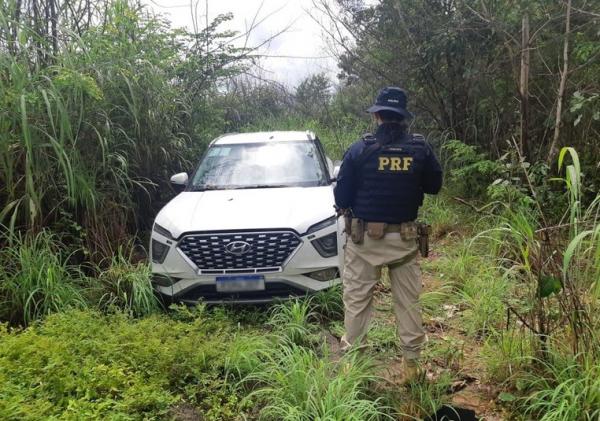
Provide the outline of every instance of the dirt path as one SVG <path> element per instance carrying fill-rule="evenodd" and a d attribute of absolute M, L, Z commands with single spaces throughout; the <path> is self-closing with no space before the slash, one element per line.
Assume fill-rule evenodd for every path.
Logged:
<path fill-rule="evenodd" d="M 457 407 L 474 410 L 479 420 L 495 421 L 507 419 L 507 415 L 495 404 L 499 389 L 486 382 L 481 354 L 482 343 L 467 336 L 460 326 L 460 314 L 463 310 L 456 305 L 442 304 L 443 311 L 441 316 L 432 317 L 424 312 L 424 321 L 427 331 L 428 342 L 424 355 L 427 380 L 433 384 L 437 382 L 448 383 L 443 400 Z M 391 309 L 391 297 L 389 288 L 384 285 L 377 289 L 375 311 L 373 321 L 375 326 L 384 324 L 390 330 L 394 329 L 394 318 Z M 396 357 L 398 352 L 394 347 L 389 351 L 378 358 L 382 366 L 381 374 L 391 387 L 396 387 L 397 382 L 401 377 L 401 358 Z M 438 291 L 443 283 L 433 274 L 423 271 L 424 292 Z M 406 409 L 418 408 L 419 402 L 406 402 Z"/>
<path fill-rule="evenodd" d="M 375 310 L 369 334 L 369 352 L 373 353 L 380 367 L 382 393 L 395 393 L 401 396 L 402 405 L 397 410 L 418 417 L 429 411 L 426 393 L 433 395 L 438 399 L 453 406 L 474 410 L 479 420 L 496 421 L 508 419 L 508 415 L 495 403 L 499 392 L 498 388 L 487 382 L 481 354 L 483 343 L 467 335 L 461 327 L 460 318 L 463 309 L 453 304 L 442 304 L 443 310 L 440 315 L 432 316 L 424 312 L 424 322 L 427 330 L 428 342 L 423 359 L 426 365 L 427 386 L 415 391 L 398 385 L 402 371 L 402 363 L 397 346 L 394 317 L 391 307 L 391 294 L 386 282 L 384 272 L 384 282 L 378 286 L 375 298 Z M 444 284 L 434 274 L 423 271 L 424 292 L 438 292 Z M 325 335 L 330 348 L 334 353 L 339 347 L 336 332 Z M 432 255 L 431 259 L 440 258 Z"/>

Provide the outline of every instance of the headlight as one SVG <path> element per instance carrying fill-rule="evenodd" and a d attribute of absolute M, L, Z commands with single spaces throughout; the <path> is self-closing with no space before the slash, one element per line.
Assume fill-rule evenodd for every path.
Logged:
<path fill-rule="evenodd" d="M 154 232 L 155 232 L 169 239 L 174 239 L 171 233 L 167 229 L 156 223 L 155 223 L 153 227 Z"/>
<path fill-rule="evenodd" d="M 307 234 L 308 234 L 319 231 L 336 223 L 337 219 L 338 218 L 334 215 L 334 216 L 330 217 L 311 226 L 309 228 L 306 233 Z"/>
<path fill-rule="evenodd" d="M 165 259 L 169 249 L 169 246 L 160 242 L 155 239 L 152 239 L 151 247 L 152 261 L 156 263 L 162 264 Z"/>
<path fill-rule="evenodd" d="M 319 254 L 323 257 L 331 257 L 337 255 L 337 231 L 331 233 L 317 239 L 311 241 L 311 242 Z"/>

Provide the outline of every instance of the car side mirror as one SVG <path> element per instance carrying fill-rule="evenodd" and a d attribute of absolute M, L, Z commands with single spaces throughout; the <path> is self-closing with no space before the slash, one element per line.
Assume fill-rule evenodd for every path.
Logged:
<path fill-rule="evenodd" d="M 333 175 L 333 179 L 336 180 L 339 174 L 342 162 L 340 161 L 335 161 L 334 164 Z"/>
<path fill-rule="evenodd" d="M 186 172 L 182 172 L 174 175 L 170 178 L 170 182 L 175 185 L 182 186 L 186 186 L 188 182 L 189 178 L 187 173 Z"/>

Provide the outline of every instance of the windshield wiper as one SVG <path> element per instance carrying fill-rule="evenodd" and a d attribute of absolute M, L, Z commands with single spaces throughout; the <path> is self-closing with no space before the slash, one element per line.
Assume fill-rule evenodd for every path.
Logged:
<path fill-rule="evenodd" d="M 270 184 L 257 184 L 255 185 L 249 185 L 245 186 L 233 187 L 233 189 L 250 189 L 269 188 L 277 188 L 294 187 L 290 185 L 280 184 L 282 185 Z"/>
<path fill-rule="evenodd" d="M 197 186 L 193 186 L 191 189 L 191 191 L 199 191 L 218 190 L 222 190 L 224 189 L 220 186 L 214 185 L 201 185 Z"/>

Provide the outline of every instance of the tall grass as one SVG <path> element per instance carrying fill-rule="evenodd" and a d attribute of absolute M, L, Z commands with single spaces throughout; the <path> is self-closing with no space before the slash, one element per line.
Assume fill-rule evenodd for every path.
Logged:
<path fill-rule="evenodd" d="M 585 355 L 580 358 L 575 358 L 567 353 L 555 350 L 546 361 L 539 361 L 542 365 L 542 372 L 526 375 L 522 384 L 534 392 L 522 400 L 521 404 L 527 414 L 533 418 L 542 421 L 583 420 L 600 420 L 600 363 L 591 355 Z"/>
<path fill-rule="evenodd" d="M 393 419 L 385 414 L 385 408 L 380 401 L 369 396 L 369 385 L 375 380 L 370 362 L 356 353 L 348 354 L 337 364 L 326 358 L 319 358 L 314 351 L 288 342 L 285 342 L 270 353 L 269 359 L 254 373 L 245 378 L 244 382 L 260 384 L 260 388 L 250 394 L 248 398 L 255 398 L 266 403 L 260 413 L 260 419 L 271 420 L 318 421 L 332 421 L 336 420 L 359 421 L 386 419 Z"/>
<path fill-rule="evenodd" d="M 86 306 L 86 302 L 82 293 L 82 288 L 87 282 L 86 278 L 79 268 L 68 264 L 68 256 L 63 255 L 64 246 L 59 242 L 55 236 L 46 231 L 42 231 L 35 235 L 10 235 L 0 240 L 6 244 L 0 251 L 0 314 L 2 319 L 17 323 L 29 324 L 37 319 L 52 313 L 63 311 L 69 308 L 81 308 Z"/>
<path fill-rule="evenodd" d="M 229 75 L 243 59 L 234 55 L 240 52 L 227 43 L 231 35 L 218 33 L 218 24 L 227 18 L 221 17 L 199 35 L 171 29 L 166 21 L 151 14 L 137 2 L 125 0 L 102 1 L 97 6 L 101 19 L 93 19 L 83 28 L 77 27 L 68 11 L 89 8 L 89 2 L 69 1 L 69 8 L 59 6 L 58 47 L 52 48 L 37 31 L 39 24 L 31 19 L 31 8 L 50 8 L 51 1 L 38 3 L 16 2 L 0 10 L 0 34 L 11 34 L 14 29 L 18 43 L 7 46 L 5 37 L 0 38 L 0 144 L 0 221 L 14 232 L 21 230 L 39 231 L 43 226 L 60 230 L 73 225 L 83 228 L 70 233 L 89 250 L 87 257 L 97 263 L 108 255 L 107 251 L 149 226 L 158 209 L 172 193 L 168 180 L 172 173 L 187 170 L 212 133 L 201 124 L 206 120 L 213 121 L 211 128 L 221 121 L 207 100 L 218 79 Z M 217 39 L 209 53 L 201 53 L 196 44 Z"/>
<path fill-rule="evenodd" d="M 104 263 L 107 268 L 99 270 L 98 283 L 95 295 L 100 297 L 95 300 L 100 308 L 106 310 L 113 308 L 123 311 L 134 316 L 144 316 L 158 311 L 161 307 L 151 283 L 151 270 L 149 265 L 143 262 L 133 263 L 133 250 L 126 254 L 125 247 L 119 247 L 114 256 Z"/>
<path fill-rule="evenodd" d="M 287 340 L 294 344 L 301 345 L 309 345 L 315 340 L 316 326 L 312 322 L 316 320 L 316 314 L 313 310 L 311 303 L 312 298 L 296 299 L 273 306 L 271 310 L 271 315 L 268 324 L 276 332 Z"/>

